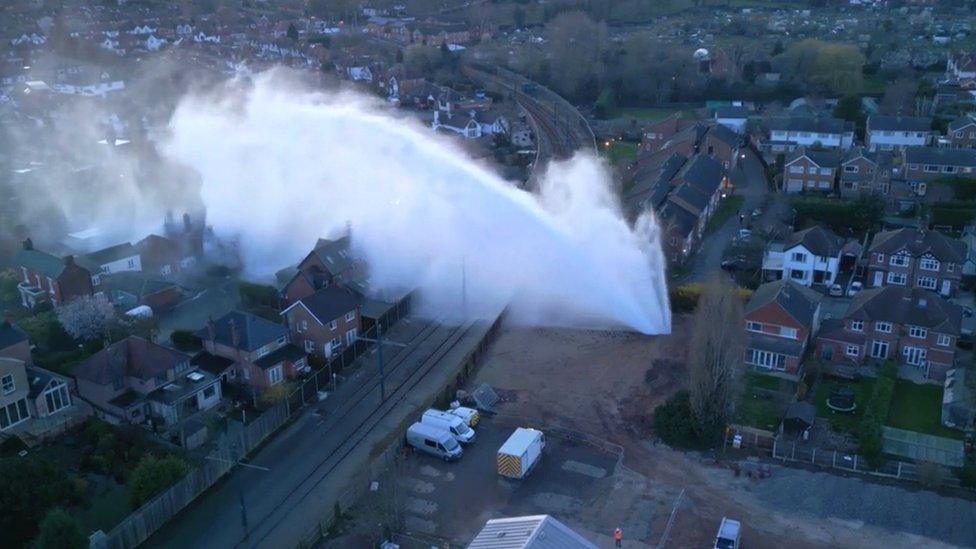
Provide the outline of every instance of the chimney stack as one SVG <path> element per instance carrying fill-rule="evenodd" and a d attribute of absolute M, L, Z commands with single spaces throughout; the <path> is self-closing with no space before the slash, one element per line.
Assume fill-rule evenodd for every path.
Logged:
<path fill-rule="evenodd" d="M 208 340 L 214 341 L 216 337 L 216 329 L 215 324 L 212 317 L 208 317 L 206 325 L 208 337 Z"/>
<path fill-rule="evenodd" d="M 75 263 L 74 256 L 72 255 L 68 255 L 64 257 L 64 264 L 68 266 L 74 265 Z"/>
<path fill-rule="evenodd" d="M 32 241 L 28 236 L 22 243 L 23 249 L 26 250 L 32 250 L 34 249 Z"/>

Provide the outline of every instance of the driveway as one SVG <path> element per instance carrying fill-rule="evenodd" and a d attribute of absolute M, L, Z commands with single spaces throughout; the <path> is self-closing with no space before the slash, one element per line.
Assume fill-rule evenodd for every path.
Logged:
<path fill-rule="evenodd" d="M 762 204 L 768 193 L 768 184 L 762 164 L 751 149 L 745 149 L 736 168 L 731 171 L 730 177 L 736 193 L 745 197 L 739 213 L 744 215 L 748 224 L 751 212 Z M 738 215 L 733 215 L 723 225 L 710 235 L 706 236 L 692 260 L 692 266 L 686 282 L 701 282 L 707 279 L 711 274 L 720 270 L 723 251 L 743 226 Z"/>

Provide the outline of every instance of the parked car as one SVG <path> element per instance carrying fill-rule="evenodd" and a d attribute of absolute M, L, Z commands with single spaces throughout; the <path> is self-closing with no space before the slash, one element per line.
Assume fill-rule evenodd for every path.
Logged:
<path fill-rule="evenodd" d="M 972 307 L 966 306 L 962 305 L 964 306 L 960 306 L 964 317 L 969 318 L 973 317 L 974 313 L 974 311 Z"/>
<path fill-rule="evenodd" d="M 763 212 L 762 208 L 757 208 L 752 211 L 752 217 L 755 218 L 760 217 L 763 213 Z"/>
<path fill-rule="evenodd" d="M 848 291 L 848 296 L 855 296 L 858 292 L 862 290 L 863 286 L 859 280 L 852 282 Z"/>
<path fill-rule="evenodd" d="M 844 292 L 842 286 L 839 284 L 834 284 L 830 286 L 830 287 L 828 292 L 830 296 L 839 297 L 843 296 Z"/>
<path fill-rule="evenodd" d="M 741 540 L 741 526 L 739 521 L 723 517 L 716 536 L 714 544 L 714 549 L 739 549 Z"/>

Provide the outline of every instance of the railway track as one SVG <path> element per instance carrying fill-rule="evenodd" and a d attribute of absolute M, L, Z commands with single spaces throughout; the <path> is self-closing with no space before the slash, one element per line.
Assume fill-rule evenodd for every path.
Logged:
<path fill-rule="evenodd" d="M 304 501 L 381 422 L 388 412 L 405 398 L 458 342 L 473 325 L 469 323 L 455 328 L 432 323 L 410 341 L 410 346 L 401 350 L 392 357 L 387 375 L 389 398 L 368 410 L 364 417 L 356 417 L 357 408 L 378 389 L 379 375 L 372 376 L 368 382 L 358 388 L 346 404 L 335 413 L 321 428 L 323 435 L 329 432 L 332 436 L 341 431 L 343 441 L 321 457 L 313 469 L 273 506 L 272 511 L 254 521 L 236 547 L 258 547 L 281 526 L 290 513 Z M 403 366 L 419 353 L 427 355 L 411 369 Z M 434 350 L 428 351 L 421 349 L 425 343 L 436 340 Z"/>

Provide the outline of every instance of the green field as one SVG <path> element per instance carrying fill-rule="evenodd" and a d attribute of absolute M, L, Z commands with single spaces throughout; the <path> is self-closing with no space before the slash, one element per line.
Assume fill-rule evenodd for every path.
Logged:
<path fill-rule="evenodd" d="M 941 423 L 941 412 L 943 388 L 937 385 L 916 384 L 906 380 L 899 379 L 896 384 L 887 423 L 891 427 L 943 437 L 957 439 L 962 439 L 963 435 L 961 431 L 945 427 Z"/>
<path fill-rule="evenodd" d="M 618 140 L 611 143 L 608 148 L 603 142 L 599 144 L 600 152 L 607 158 L 611 165 L 616 166 L 626 166 L 632 163 L 636 158 L 638 147 L 638 143 Z"/>

